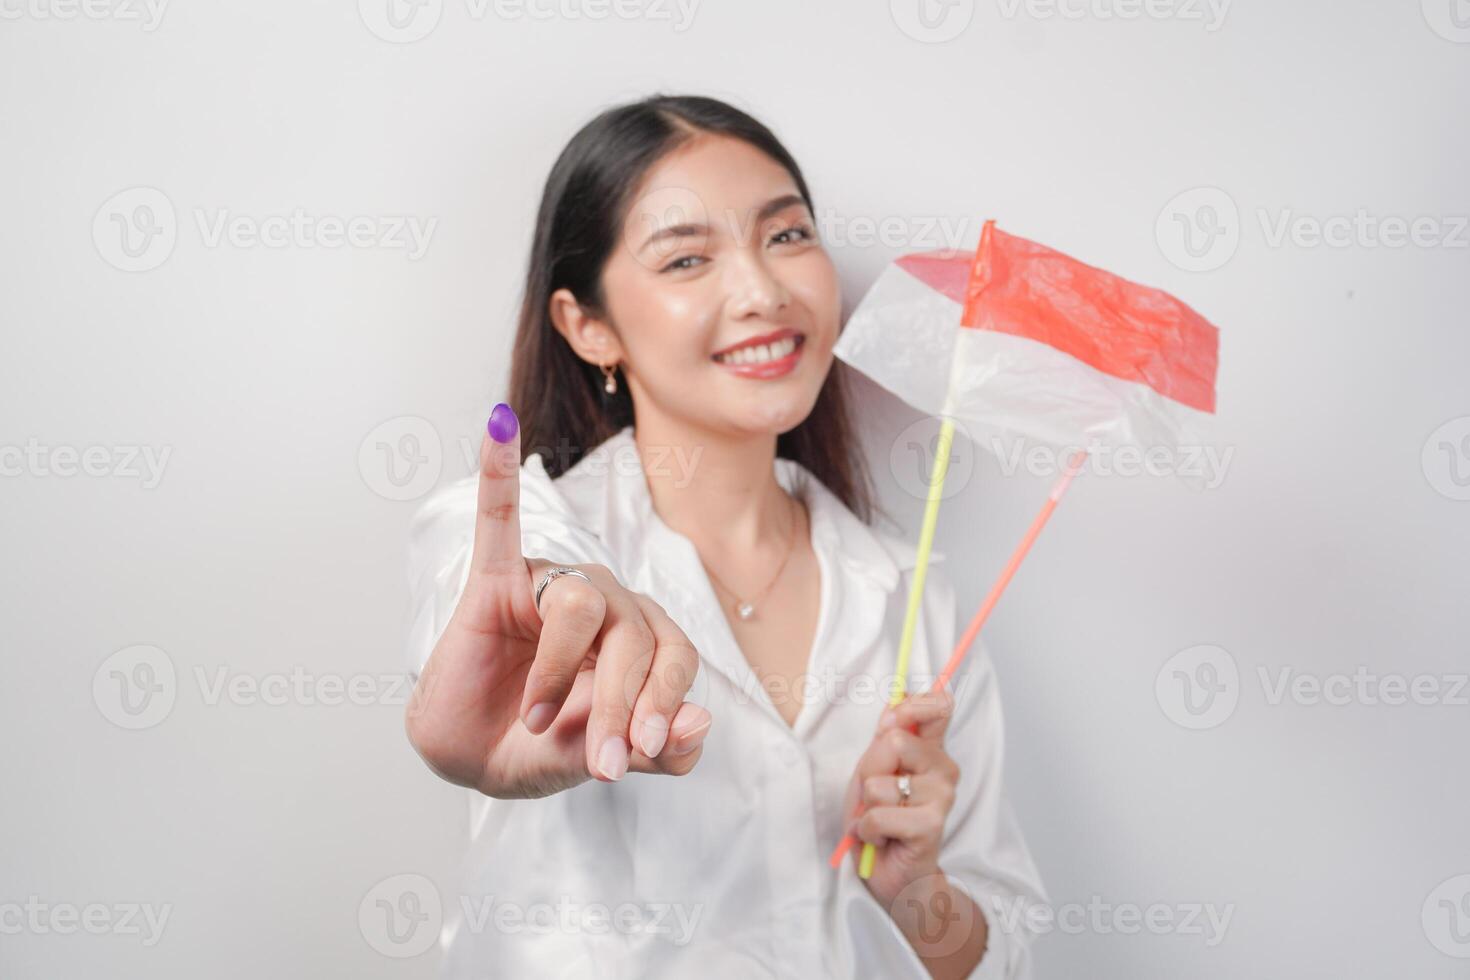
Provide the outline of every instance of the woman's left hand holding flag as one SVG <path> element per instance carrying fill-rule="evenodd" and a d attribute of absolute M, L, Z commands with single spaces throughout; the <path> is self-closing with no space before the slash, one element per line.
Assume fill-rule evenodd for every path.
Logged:
<path fill-rule="evenodd" d="M 908 695 L 898 705 L 885 708 L 873 739 L 857 765 L 843 812 L 849 816 L 843 830 L 878 847 L 874 872 L 865 882 L 871 893 L 886 907 L 910 884 L 937 871 L 940 846 L 945 823 L 956 797 L 960 767 L 946 752 L 943 742 L 954 707 L 952 695 L 944 687 L 934 691 Z M 905 783 L 910 791 L 906 800 L 901 792 Z M 857 862 L 860 849 L 853 848 L 852 857 Z"/>

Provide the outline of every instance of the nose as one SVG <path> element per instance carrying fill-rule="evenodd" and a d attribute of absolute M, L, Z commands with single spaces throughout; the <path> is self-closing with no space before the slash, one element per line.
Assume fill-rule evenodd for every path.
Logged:
<path fill-rule="evenodd" d="M 790 302 L 790 294 L 778 277 L 774 276 L 759 252 L 740 248 L 726 268 L 726 284 L 732 318 L 742 319 L 751 317 L 772 318 Z"/>

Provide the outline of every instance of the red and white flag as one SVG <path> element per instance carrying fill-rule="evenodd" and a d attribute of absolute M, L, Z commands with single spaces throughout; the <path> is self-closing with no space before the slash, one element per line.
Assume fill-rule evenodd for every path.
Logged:
<path fill-rule="evenodd" d="M 925 414 L 949 417 L 976 428 L 1071 446 L 1124 445 L 1177 447 L 1200 442 L 1199 421 L 1214 412 L 1219 331 L 1198 313 L 1166 292 L 1139 285 L 1026 239 L 1007 234 L 986 221 L 979 246 L 973 252 L 945 250 L 904 255 L 886 268 L 850 317 L 834 350 L 838 356 Z"/>

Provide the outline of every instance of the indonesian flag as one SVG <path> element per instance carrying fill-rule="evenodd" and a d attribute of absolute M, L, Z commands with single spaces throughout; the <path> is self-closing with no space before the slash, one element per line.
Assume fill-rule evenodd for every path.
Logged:
<path fill-rule="evenodd" d="M 1198 442 L 1198 423 L 1214 412 L 1219 330 L 1170 294 L 1123 279 L 1029 240 L 1002 232 L 987 220 L 975 252 L 945 250 L 904 255 L 888 266 L 851 315 L 833 352 L 920 411 L 1011 434 L 1066 445 L 1179 446 Z"/>

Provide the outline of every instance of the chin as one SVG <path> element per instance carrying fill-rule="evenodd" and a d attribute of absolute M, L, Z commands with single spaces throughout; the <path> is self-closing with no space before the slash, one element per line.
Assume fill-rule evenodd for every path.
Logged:
<path fill-rule="evenodd" d="M 817 392 L 807 397 L 795 396 L 766 400 L 746 410 L 746 428 L 770 434 L 779 435 L 794 429 L 809 416 L 815 403 Z"/>

